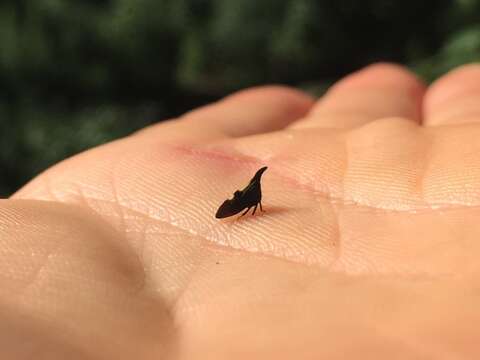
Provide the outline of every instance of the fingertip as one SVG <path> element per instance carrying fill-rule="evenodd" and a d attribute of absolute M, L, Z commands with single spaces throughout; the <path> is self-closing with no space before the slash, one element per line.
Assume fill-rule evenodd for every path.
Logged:
<path fill-rule="evenodd" d="M 480 74 L 480 63 L 468 63 L 455 68 L 448 71 L 440 77 L 434 81 L 432 83 L 429 88 L 429 93 L 437 91 L 443 87 L 447 85 L 451 85 L 452 82 L 463 81 L 470 82 L 472 75 L 476 75 Z M 430 93 L 429 96 L 433 96 Z"/>
<path fill-rule="evenodd" d="M 218 102 L 196 110 L 186 115 L 182 118 L 190 123 L 197 123 L 201 121 L 205 126 L 214 129 L 219 129 L 226 137 L 240 137 L 280 130 L 284 128 L 291 123 L 305 116 L 309 111 L 314 102 L 313 98 L 300 90 L 280 85 L 268 85 L 250 88 L 231 94 Z"/>
<path fill-rule="evenodd" d="M 421 116 L 421 107 L 425 86 L 419 78 L 404 66 L 390 63 L 375 63 L 345 77 L 332 86 L 327 92 L 313 107 L 307 119 L 294 125 L 300 127 L 350 128 L 362 125 L 381 118 L 402 117 L 420 122 Z"/>
<path fill-rule="evenodd" d="M 424 111 L 427 117 L 432 117 L 437 109 L 451 100 L 473 93 L 480 92 L 480 63 L 469 63 L 451 70 L 433 82 L 428 89 L 425 95 L 424 104 Z"/>
<path fill-rule="evenodd" d="M 425 89 L 425 85 L 422 80 L 406 67 L 400 64 L 385 62 L 377 62 L 369 65 L 357 71 L 346 77 L 333 86 L 331 89 L 333 91 L 338 88 L 373 87 L 389 87 L 393 86 L 404 89 L 409 90 L 411 95 L 415 96 L 422 93 Z"/>
<path fill-rule="evenodd" d="M 301 90 L 291 87 L 283 85 L 272 84 L 268 85 L 258 86 L 239 91 L 224 98 L 222 101 L 235 101 L 248 103 L 252 101 L 262 103 L 266 106 L 272 106 L 279 107 L 287 114 L 299 117 L 304 115 L 308 112 L 315 101 L 313 97 Z"/>

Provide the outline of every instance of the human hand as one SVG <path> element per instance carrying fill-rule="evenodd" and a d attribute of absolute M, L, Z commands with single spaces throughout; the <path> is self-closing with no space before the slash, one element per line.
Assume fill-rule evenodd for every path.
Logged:
<path fill-rule="evenodd" d="M 480 288 L 480 100 L 480 65 L 463 66 L 437 81 L 428 90 L 405 69 L 380 63 L 341 80 L 318 103 L 296 90 L 273 87 L 246 90 L 173 121 L 153 126 L 133 135 L 76 156 L 43 173 L 8 200 L 0 201 L 0 352 L 5 359 L 329 359 L 474 359 L 480 354 L 476 324 L 480 318 L 477 293 Z M 264 213 L 218 220 L 214 216 L 218 206 L 249 181 L 255 171 L 266 164 L 269 168 L 262 179 Z"/>

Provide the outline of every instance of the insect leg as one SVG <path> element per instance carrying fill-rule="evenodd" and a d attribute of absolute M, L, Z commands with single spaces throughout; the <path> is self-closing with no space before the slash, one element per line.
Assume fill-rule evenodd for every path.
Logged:
<path fill-rule="evenodd" d="M 243 216 L 250 210 L 250 207 L 248 207 L 245 212 L 244 212 L 240 215 Z"/>
<path fill-rule="evenodd" d="M 259 201 L 260 209 L 263 213 L 265 211 L 263 210 L 261 202 L 260 203 Z"/>
<path fill-rule="evenodd" d="M 254 215 L 256 211 L 258 205 L 255 205 L 253 210 L 253 214 L 251 215 Z"/>

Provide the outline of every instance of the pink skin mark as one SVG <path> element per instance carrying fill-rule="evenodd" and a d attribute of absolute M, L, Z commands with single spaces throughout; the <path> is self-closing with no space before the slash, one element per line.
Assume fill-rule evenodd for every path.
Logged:
<path fill-rule="evenodd" d="M 290 176 L 285 176 L 284 172 L 275 171 L 275 168 L 253 157 L 247 156 L 237 152 L 233 152 L 232 149 L 225 147 L 219 147 L 216 149 L 208 149 L 186 145 L 177 145 L 172 147 L 172 150 L 175 154 L 175 156 L 189 156 L 198 157 L 203 160 L 208 159 L 220 164 L 225 170 L 236 171 L 241 171 L 243 167 L 247 167 L 256 170 L 262 166 L 269 166 L 269 172 L 275 174 L 276 178 L 287 184 L 297 191 L 300 191 L 310 193 L 322 198 L 333 201 L 342 199 L 333 197 L 328 191 L 319 191 L 313 184 L 307 183 L 302 183 Z M 279 157 L 274 160 L 281 160 Z"/>
<path fill-rule="evenodd" d="M 191 156 L 212 160 L 216 162 L 220 162 L 222 166 L 226 167 L 227 170 L 238 170 L 238 165 L 241 165 L 251 167 L 260 167 L 264 163 L 253 157 L 246 156 L 240 153 L 232 152 L 231 149 L 223 148 L 217 149 L 219 150 L 195 147 L 187 145 L 172 146 L 172 150 L 176 155 Z"/>
<path fill-rule="evenodd" d="M 350 200 L 341 196 L 334 196 L 328 189 L 320 190 L 312 183 L 303 183 L 290 176 L 285 176 L 285 172 L 275 171 L 275 165 L 272 165 L 272 160 L 267 164 L 259 159 L 236 152 L 230 148 L 225 146 L 218 146 L 208 149 L 186 145 L 176 145 L 171 147 L 171 151 L 177 156 L 191 156 L 203 159 L 209 159 L 221 165 L 225 169 L 233 172 L 244 171 L 242 168 L 247 167 L 255 170 L 263 166 L 269 166 L 269 174 L 275 174 L 276 178 L 289 185 L 297 191 L 307 192 L 315 196 L 329 201 L 333 204 L 340 205 L 357 206 L 374 210 L 378 210 L 392 212 L 406 212 L 419 213 L 432 211 L 434 209 L 453 210 L 464 207 L 462 205 L 445 203 L 437 204 L 423 204 L 423 206 L 417 206 L 410 208 L 403 208 L 399 209 L 378 207 L 373 205 L 359 203 L 354 200 Z M 281 158 L 275 158 L 277 163 Z"/>

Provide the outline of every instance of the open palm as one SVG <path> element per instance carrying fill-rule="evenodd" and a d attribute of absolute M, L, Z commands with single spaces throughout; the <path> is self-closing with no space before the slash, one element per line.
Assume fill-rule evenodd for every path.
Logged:
<path fill-rule="evenodd" d="M 394 65 L 373 65 L 340 81 L 317 103 L 298 91 L 280 87 L 268 87 L 245 90 L 221 101 L 72 158 L 43 173 L 9 199 L 0 201 L 0 353 L 7 359 L 332 359 L 472 359 L 479 355 L 477 323 L 480 319 L 480 112 L 480 66 L 472 65 L 456 69 L 427 89 L 407 71 Z M 245 185 L 261 166 L 269 166 L 262 179 L 263 212 L 219 220 L 214 217 L 219 204 Z"/>

